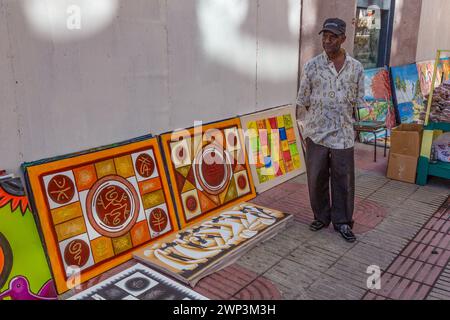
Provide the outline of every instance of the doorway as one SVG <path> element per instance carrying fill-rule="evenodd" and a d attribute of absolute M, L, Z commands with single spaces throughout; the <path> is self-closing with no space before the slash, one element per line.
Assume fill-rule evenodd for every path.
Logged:
<path fill-rule="evenodd" d="M 395 0 L 357 0 L 356 23 L 356 29 L 354 43 L 354 57 L 363 64 L 364 68 L 368 69 L 373 68 L 382 67 L 389 64 L 391 45 L 393 20 L 395 4 Z"/>

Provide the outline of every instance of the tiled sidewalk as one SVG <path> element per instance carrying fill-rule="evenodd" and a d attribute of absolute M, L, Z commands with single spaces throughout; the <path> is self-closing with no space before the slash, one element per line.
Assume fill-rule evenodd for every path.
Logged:
<path fill-rule="evenodd" d="M 358 145 L 356 155 L 357 172 L 356 183 L 355 231 L 359 240 L 353 244 L 346 243 L 332 228 L 316 233 L 309 231 L 308 226 L 312 219 L 305 176 L 301 176 L 259 196 L 254 202 L 293 214 L 295 221 L 285 230 L 272 239 L 254 248 L 233 265 L 200 281 L 195 290 L 213 299 L 408 299 L 450 299 L 450 210 L 447 198 L 450 194 L 450 184 L 438 180 L 437 185 L 424 187 L 389 180 L 384 175 L 386 168 L 386 159 L 381 158 L 377 164 L 372 162 L 373 152 L 371 147 Z M 368 266 L 378 266 L 382 271 L 381 290 L 368 291 L 367 280 L 370 275 L 367 271 Z"/>

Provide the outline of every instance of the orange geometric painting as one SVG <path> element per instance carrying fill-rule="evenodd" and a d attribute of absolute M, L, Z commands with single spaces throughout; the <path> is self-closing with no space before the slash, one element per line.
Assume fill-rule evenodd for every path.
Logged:
<path fill-rule="evenodd" d="M 245 152 L 245 147 L 239 119 L 235 118 L 185 130 L 161 135 L 162 144 L 169 173 L 181 228 L 211 214 L 240 202 L 248 201 L 256 196 L 255 191 Z"/>
<path fill-rule="evenodd" d="M 71 267 L 80 268 L 81 283 L 130 259 L 132 251 L 178 229 L 159 145 L 156 138 L 144 137 L 107 149 L 93 151 L 69 157 L 63 157 L 24 165 L 28 185 L 33 197 L 34 208 L 39 217 L 58 292 L 62 293 L 70 289 L 68 283 Z"/>

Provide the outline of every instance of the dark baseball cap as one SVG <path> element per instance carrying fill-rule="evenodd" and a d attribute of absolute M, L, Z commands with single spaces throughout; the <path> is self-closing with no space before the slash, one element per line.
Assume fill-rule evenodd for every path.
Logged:
<path fill-rule="evenodd" d="M 342 20 L 338 18 L 331 18 L 329 19 L 328 19 L 324 22 L 323 27 L 319 34 L 323 33 L 324 31 L 328 31 L 333 33 L 337 35 L 345 34 L 346 32 L 346 23 Z"/>

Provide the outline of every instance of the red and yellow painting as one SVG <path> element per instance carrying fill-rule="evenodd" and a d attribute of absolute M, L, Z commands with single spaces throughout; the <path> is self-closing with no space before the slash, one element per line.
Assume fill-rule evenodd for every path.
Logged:
<path fill-rule="evenodd" d="M 149 138 L 111 148 L 61 159 L 24 165 L 29 186 L 34 197 L 33 202 L 41 224 L 58 292 L 63 293 L 69 289 L 67 282 L 70 277 L 69 270 L 74 267 L 80 268 L 81 283 L 130 259 L 132 251 L 178 229 L 163 162 L 157 139 Z"/>
<path fill-rule="evenodd" d="M 168 133 L 161 136 L 164 153 L 166 159 L 181 228 L 217 211 L 237 203 L 246 201 L 255 197 L 255 191 L 246 156 L 240 122 L 238 118 L 227 120 L 172 133 Z"/>

